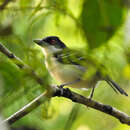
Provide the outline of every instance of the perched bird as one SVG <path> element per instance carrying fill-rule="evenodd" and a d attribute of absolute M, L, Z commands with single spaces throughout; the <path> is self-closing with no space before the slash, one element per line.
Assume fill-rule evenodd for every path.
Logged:
<path fill-rule="evenodd" d="M 102 75 L 102 73 L 97 69 L 93 75 L 87 78 L 83 78 L 91 68 L 96 68 L 96 64 L 92 61 L 86 58 L 86 56 L 82 55 L 80 52 L 69 49 L 58 37 L 54 36 L 49 36 L 39 40 L 34 40 L 34 42 L 41 46 L 45 57 L 45 63 L 46 67 L 52 76 L 54 78 L 62 84 L 62 86 L 63 86 L 67 85 L 68 87 L 81 88 L 92 88 L 92 91 L 90 95 L 90 99 L 92 98 L 97 81 L 104 80 L 112 87 L 115 92 L 128 96 L 128 94 L 120 87 L 107 75 Z"/>

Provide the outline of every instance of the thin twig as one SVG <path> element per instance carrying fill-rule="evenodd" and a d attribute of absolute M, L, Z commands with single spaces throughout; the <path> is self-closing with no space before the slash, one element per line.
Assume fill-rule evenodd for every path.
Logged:
<path fill-rule="evenodd" d="M 3 9 L 10 10 L 18 11 L 25 10 L 33 10 L 37 8 L 36 6 L 23 6 L 21 7 L 6 7 Z M 39 10 L 46 9 L 52 9 L 52 7 L 46 6 L 41 6 L 37 9 Z"/>
<path fill-rule="evenodd" d="M 35 71 L 34 73 L 34 71 L 31 67 L 24 63 L 21 59 L 17 57 L 11 52 L 3 45 L 0 43 L 0 51 L 5 55 L 11 60 L 12 60 L 12 62 L 18 66 L 18 68 L 25 70 L 23 71 L 27 73 L 35 80 L 41 85 L 44 85 L 42 78 L 39 77 L 36 73 Z"/>
<path fill-rule="evenodd" d="M 7 123 L 12 124 L 20 119 L 31 112 L 33 110 L 39 106 L 40 105 L 42 105 L 40 104 L 47 100 L 47 95 L 46 97 L 47 93 L 46 91 L 45 93 L 44 93 L 37 97 L 32 101 L 26 105 L 18 111 L 10 116 L 10 117 L 6 119 L 1 123 Z"/>
<path fill-rule="evenodd" d="M 125 124 L 130 125 L 130 116 L 129 116 L 126 114 L 109 105 L 105 105 L 99 102 L 92 100 L 81 95 L 71 91 L 68 89 L 64 89 L 50 86 L 49 88 L 51 89 L 51 94 L 50 96 L 50 91 L 48 94 L 48 90 L 46 94 L 43 94 L 38 97 L 35 99 L 30 103 L 25 106 L 17 112 L 9 117 L 9 118 L 4 121 L 5 122 L 9 122 L 11 124 L 20 119 L 24 116 L 31 112 L 33 110 L 37 107 L 46 100 L 42 100 L 40 99 L 45 99 L 49 97 L 50 99 L 53 96 L 60 96 L 65 97 L 73 101 L 74 102 L 79 103 L 92 108 L 100 111 L 110 115 L 114 117 L 119 120 L 120 120 L 120 122 Z M 38 76 L 37 76 L 35 72 L 31 69 L 31 71 L 30 72 L 30 67 L 26 65 L 18 58 L 6 48 L 1 44 L 0 45 L 0 51 L 14 62 L 19 68 L 24 70 L 24 68 L 26 68 L 26 72 L 29 68 L 29 73 L 31 77 L 36 80 L 39 84 L 43 85 L 43 81 L 41 82 L 40 83 L 38 79 L 42 79 Z"/>

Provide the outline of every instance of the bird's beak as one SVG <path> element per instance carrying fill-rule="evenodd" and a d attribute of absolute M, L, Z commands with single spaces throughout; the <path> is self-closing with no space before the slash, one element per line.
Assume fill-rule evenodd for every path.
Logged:
<path fill-rule="evenodd" d="M 32 41 L 41 46 L 42 44 L 42 40 L 38 39 Z"/>

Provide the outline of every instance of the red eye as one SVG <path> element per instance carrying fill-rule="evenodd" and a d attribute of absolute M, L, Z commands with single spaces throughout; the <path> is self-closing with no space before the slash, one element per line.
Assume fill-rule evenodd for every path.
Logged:
<path fill-rule="evenodd" d="M 55 44 L 57 42 L 55 40 L 51 40 L 51 44 Z"/>

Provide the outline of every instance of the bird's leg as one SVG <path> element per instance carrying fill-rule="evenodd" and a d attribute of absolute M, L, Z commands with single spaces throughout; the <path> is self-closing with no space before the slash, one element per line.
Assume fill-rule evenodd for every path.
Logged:
<path fill-rule="evenodd" d="M 80 81 L 80 79 L 77 79 L 77 80 L 70 82 L 62 84 L 57 86 L 58 87 L 61 89 L 61 94 L 63 94 L 63 90 L 64 86 L 70 85 L 76 83 Z"/>
<path fill-rule="evenodd" d="M 59 85 L 58 87 L 63 88 L 65 86 L 66 86 L 76 83 L 80 81 L 80 79 L 77 79 L 77 80 L 70 82 Z"/>
<path fill-rule="evenodd" d="M 92 98 L 94 93 L 95 87 L 93 87 L 89 97 L 90 101 Z"/>
<path fill-rule="evenodd" d="M 91 93 L 90 94 L 89 99 L 91 100 L 93 96 L 95 88 L 101 83 L 99 82 L 97 82 L 92 89 Z"/>

